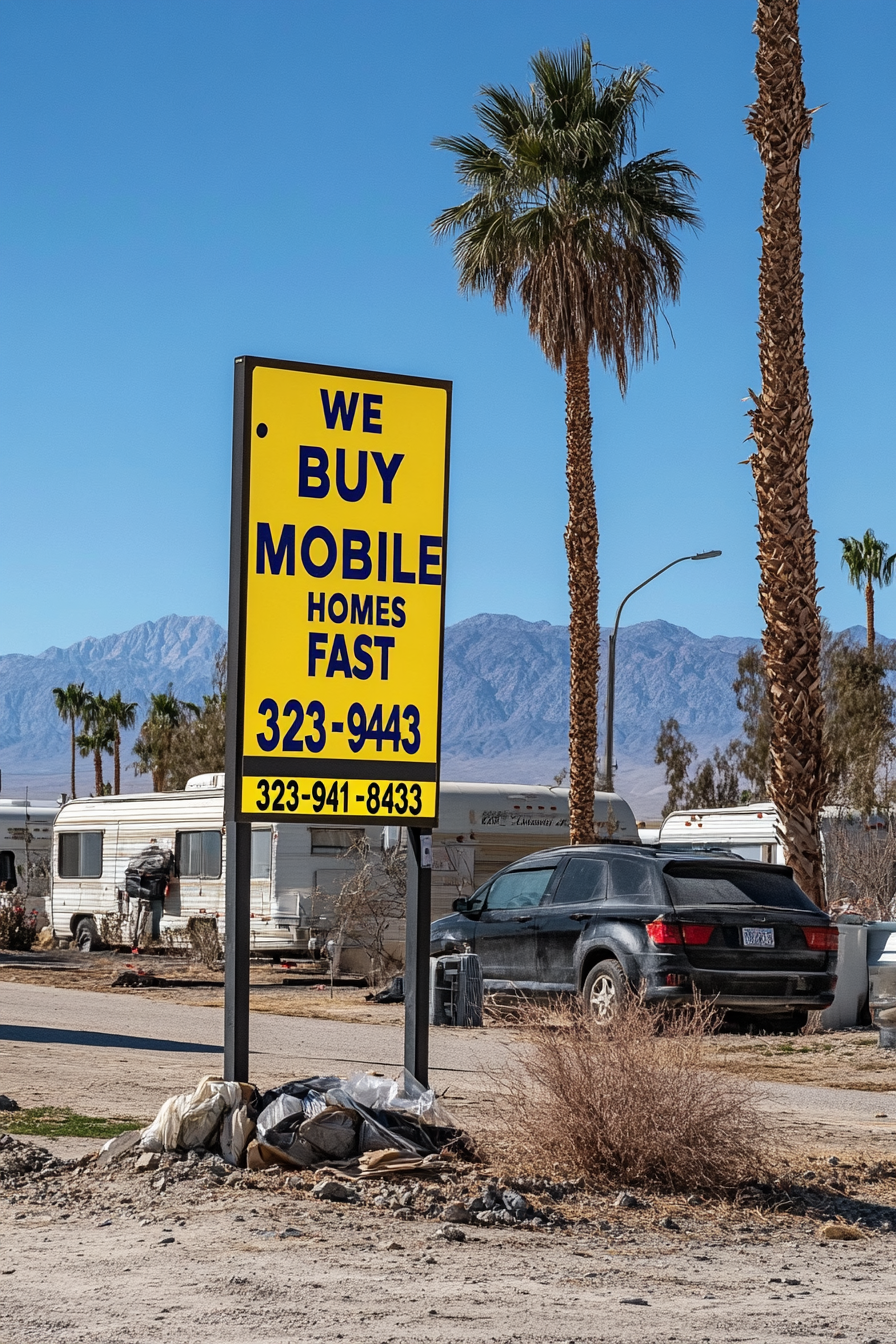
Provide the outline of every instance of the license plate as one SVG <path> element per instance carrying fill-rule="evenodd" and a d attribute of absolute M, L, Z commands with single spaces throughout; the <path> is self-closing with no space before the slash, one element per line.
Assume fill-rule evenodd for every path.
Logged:
<path fill-rule="evenodd" d="M 774 948 L 775 944 L 773 928 L 750 928 L 746 927 L 742 929 L 743 943 L 744 947 Z"/>

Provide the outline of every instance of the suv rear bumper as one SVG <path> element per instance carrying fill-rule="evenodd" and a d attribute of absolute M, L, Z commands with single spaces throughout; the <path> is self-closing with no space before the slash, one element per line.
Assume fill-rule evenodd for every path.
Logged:
<path fill-rule="evenodd" d="M 742 1009 L 757 1012 L 799 1008 L 817 1010 L 830 1006 L 834 999 L 836 976 L 825 972 L 786 974 L 771 972 L 727 972 L 714 974 L 703 971 L 680 977 L 685 983 L 670 985 L 665 984 L 666 975 L 651 974 L 645 977 L 645 996 L 648 1001 L 682 1003 L 692 1002 L 696 994 L 720 1007 Z"/>

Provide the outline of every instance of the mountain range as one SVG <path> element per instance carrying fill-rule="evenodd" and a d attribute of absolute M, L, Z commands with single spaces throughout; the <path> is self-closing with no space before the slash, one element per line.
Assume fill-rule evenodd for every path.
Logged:
<path fill-rule="evenodd" d="M 447 627 L 445 639 L 442 778 L 472 781 L 549 782 L 567 766 L 569 648 L 567 627 L 500 614 L 480 614 Z M 225 640 L 225 632 L 212 618 L 169 616 L 105 638 L 87 638 L 64 649 L 52 647 L 37 655 L 0 655 L 0 767 L 4 794 L 21 793 L 27 784 L 32 797 L 52 797 L 69 788 L 69 729 L 56 714 L 51 688 L 76 680 L 105 695 L 120 688 L 125 698 L 139 703 L 138 725 L 152 693 L 172 685 L 179 698 L 198 702 L 210 689 L 213 658 Z M 618 788 L 641 816 L 658 816 L 666 796 L 661 769 L 652 760 L 660 720 L 674 715 L 703 754 L 740 733 L 741 719 L 731 687 L 739 656 L 756 641 L 743 637 L 703 637 L 662 620 L 621 627 L 618 638 L 615 731 Z M 78 792 L 90 793 L 93 785 L 92 762 L 78 758 Z M 127 770 L 123 787 L 132 790 L 147 788 L 149 781 Z M 123 735 L 123 762 L 129 762 L 136 731 Z M 602 640 L 602 667 L 606 667 L 606 639 Z M 601 738 L 604 709 L 600 704 Z"/>

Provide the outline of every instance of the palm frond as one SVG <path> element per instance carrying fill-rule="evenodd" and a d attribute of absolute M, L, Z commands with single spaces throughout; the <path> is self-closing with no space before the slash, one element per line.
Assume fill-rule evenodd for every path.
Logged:
<path fill-rule="evenodd" d="M 638 125 L 659 91 L 648 66 L 629 67 L 603 81 L 597 79 L 588 39 L 569 51 L 536 53 L 531 62 L 532 84 L 526 93 L 503 85 L 482 87 L 475 111 L 487 139 L 474 135 L 440 137 L 432 143 L 454 154 L 457 177 L 469 193 L 464 201 L 443 211 L 431 226 L 435 238 L 455 237 L 454 251 L 461 292 L 491 292 L 497 309 L 504 310 L 517 293 L 528 316 L 530 328 L 551 364 L 559 368 L 572 350 L 593 348 L 615 371 L 624 391 L 630 371 L 657 349 L 657 321 L 665 305 L 678 299 L 683 259 L 673 235 L 701 225 L 692 194 L 697 175 L 665 149 L 635 158 Z"/>

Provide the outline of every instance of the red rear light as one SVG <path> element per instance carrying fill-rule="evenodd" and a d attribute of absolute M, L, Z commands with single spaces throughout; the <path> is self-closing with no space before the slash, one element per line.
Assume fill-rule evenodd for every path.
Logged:
<path fill-rule="evenodd" d="M 838 927 L 834 925 L 827 926 L 811 926 L 802 928 L 806 941 L 807 947 L 813 950 L 835 951 L 838 949 L 839 933 Z"/>
<path fill-rule="evenodd" d="M 715 925 L 689 924 L 684 924 L 682 927 L 684 943 L 690 945 L 706 945 L 709 941 L 714 931 Z"/>
<path fill-rule="evenodd" d="M 689 923 L 681 924 L 660 919 L 647 924 L 646 929 L 651 940 L 658 945 L 704 945 L 708 943 L 716 926 Z"/>
<path fill-rule="evenodd" d="M 683 941 L 681 927 L 677 924 L 660 919 L 646 924 L 646 930 L 649 937 L 655 944 L 662 945 L 674 944 L 681 945 Z"/>

